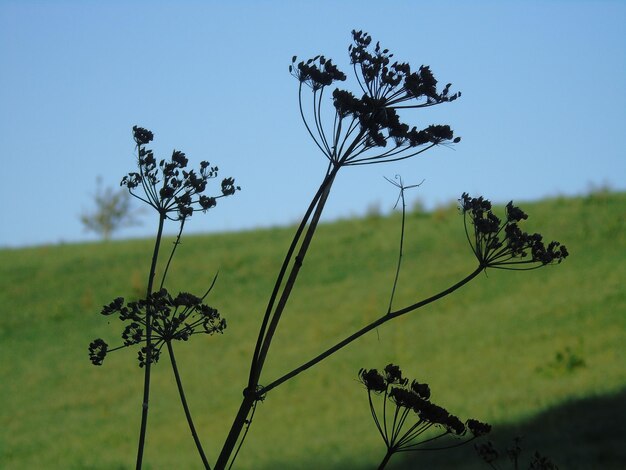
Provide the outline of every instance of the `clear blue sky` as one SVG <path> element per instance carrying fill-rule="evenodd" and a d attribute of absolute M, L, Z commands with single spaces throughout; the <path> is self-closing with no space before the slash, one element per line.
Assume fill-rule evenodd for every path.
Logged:
<path fill-rule="evenodd" d="M 435 123 L 449 123 L 464 140 L 452 149 L 442 147 L 406 162 L 343 169 L 326 210 L 328 219 L 362 213 L 373 203 L 387 211 L 396 200 L 395 189 L 382 178 L 400 173 L 407 183 L 426 181 L 408 197 L 421 199 L 429 206 L 453 200 L 466 190 L 501 202 L 537 199 L 549 195 L 582 193 L 592 184 L 608 183 L 615 189 L 626 189 L 625 135 L 626 119 L 626 1 L 449 2 L 417 1 L 236 1 L 230 2 L 0 1 L 0 195 L 3 202 L 0 246 L 16 246 L 96 239 L 84 231 L 77 216 L 90 206 L 97 175 L 108 185 L 117 186 L 122 176 L 135 168 L 131 128 L 135 123 L 154 131 L 156 156 L 168 156 L 173 148 L 180 149 L 196 164 L 205 159 L 220 167 L 222 176 L 234 175 L 243 190 L 206 215 L 196 214 L 188 225 L 191 232 L 233 230 L 296 222 L 322 177 L 326 163 L 300 123 L 297 105 L 297 82 L 286 70 L 294 53 L 305 59 L 321 52 L 349 72 L 347 51 L 351 29 L 363 29 L 413 67 L 429 64 L 441 83 L 451 82 L 464 95 L 456 102 L 416 112 L 407 120 L 419 126 Z M 153 235 L 156 221 L 146 218 L 142 227 L 121 231 L 119 237 Z"/>

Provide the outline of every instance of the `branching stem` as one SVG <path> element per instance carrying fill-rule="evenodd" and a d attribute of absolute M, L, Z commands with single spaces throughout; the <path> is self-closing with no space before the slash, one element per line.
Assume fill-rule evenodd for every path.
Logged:
<path fill-rule="evenodd" d="M 281 384 L 320 362 L 326 358 L 354 341 L 362 336 L 366 333 L 391 320 L 407 313 L 418 309 L 439 299 L 446 296 L 466 284 L 484 270 L 481 265 L 470 274 L 463 279 L 452 286 L 439 293 L 421 301 L 401 309 L 382 316 L 373 322 L 367 325 L 309 361 L 300 366 L 264 387 L 259 390 L 259 393 L 264 394 Z"/>
<path fill-rule="evenodd" d="M 225 469 L 236 444 L 242 429 L 258 396 L 256 392 L 264 363 L 281 316 L 296 281 L 301 266 L 315 231 L 335 177 L 340 167 L 330 165 L 324 179 L 307 210 L 295 234 L 282 266 L 267 307 L 256 344 L 247 388 L 239 410 L 237 414 L 215 465 L 217 470 Z M 297 253 L 289 275 L 282 290 L 281 285 L 304 232 L 304 238 Z M 309 226 L 305 233 L 307 222 Z M 277 298 L 279 302 L 274 306 Z"/>

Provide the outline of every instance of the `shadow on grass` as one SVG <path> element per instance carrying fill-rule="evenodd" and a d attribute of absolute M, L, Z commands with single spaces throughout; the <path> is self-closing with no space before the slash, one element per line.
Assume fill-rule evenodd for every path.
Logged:
<path fill-rule="evenodd" d="M 489 437 L 501 454 L 497 462 L 499 468 L 503 470 L 514 469 L 505 454 L 506 448 L 512 447 L 515 436 L 522 437 L 521 445 L 520 470 L 526 470 L 535 451 L 549 458 L 562 470 L 587 470 L 591 469 L 622 470 L 626 467 L 626 389 L 615 394 L 572 401 L 551 409 L 526 421 L 520 423 L 495 425 Z M 446 451 L 418 452 L 395 455 L 386 469 L 391 470 L 448 469 L 489 470 L 489 466 L 483 462 L 474 449 L 473 444 L 487 442 L 481 439 L 464 446 Z M 366 466 L 352 464 L 348 461 L 338 465 L 327 465 L 322 454 L 316 462 L 276 462 L 262 469 L 294 468 L 301 469 L 358 470 L 377 469 L 378 461 Z M 384 446 L 381 441 L 381 460 L 384 453 Z"/>
<path fill-rule="evenodd" d="M 522 437 L 521 446 L 520 469 L 527 469 L 535 451 L 551 459 L 561 470 L 580 469 L 626 469 L 626 389 L 616 394 L 590 398 L 569 402 L 549 410 L 527 421 L 508 425 L 495 425 L 489 438 L 501 454 L 497 462 L 500 469 L 513 469 L 505 454 L 506 447 L 511 447 L 516 436 Z M 387 467 L 391 470 L 426 469 L 489 469 L 490 467 L 479 458 L 472 444 L 447 451 L 440 451 L 412 453 L 396 456 L 397 460 Z"/>

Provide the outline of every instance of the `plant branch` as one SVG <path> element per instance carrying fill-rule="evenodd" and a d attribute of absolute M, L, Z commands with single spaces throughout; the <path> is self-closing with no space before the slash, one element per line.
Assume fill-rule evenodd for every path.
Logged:
<path fill-rule="evenodd" d="M 180 228 L 176 239 L 174 242 L 174 246 L 172 250 L 164 271 L 160 285 L 160 289 L 162 289 L 172 260 L 178 245 L 180 245 L 180 241 L 185 222 L 186 218 L 183 217 L 180 224 Z"/>
<path fill-rule="evenodd" d="M 205 469 L 210 470 L 210 467 L 194 425 L 186 399 L 180 376 L 175 358 L 171 341 L 166 341 L 167 346 L 170 359 L 181 401 L 186 417 L 191 432 L 198 451 L 204 465 Z"/>
<path fill-rule="evenodd" d="M 457 283 L 441 292 L 428 298 L 399 310 L 384 315 L 359 330 L 304 364 L 294 369 L 268 385 L 263 387 L 259 391 L 260 394 L 265 394 L 274 388 L 320 362 L 373 329 L 393 319 L 412 311 L 416 310 L 441 298 L 446 296 L 466 284 L 484 270 L 484 267 L 480 266 L 473 271 L 473 272 Z"/>
<path fill-rule="evenodd" d="M 329 168 L 324 179 L 307 210 L 298 228 L 286 255 L 267 307 L 259 333 L 252 361 L 248 385 L 244 393 L 244 397 L 219 456 L 215 466 L 216 470 L 221 470 L 225 469 L 236 444 L 242 429 L 258 396 L 256 392 L 264 361 L 279 320 L 297 276 L 303 260 L 313 235 L 330 189 L 340 166 L 336 165 Z M 308 222 L 312 219 L 293 266 L 280 297 L 278 305 L 274 308 L 283 280 L 296 249 Z"/>
<path fill-rule="evenodd" d="M 326 176 L 312 200 L 295 234 L 282 265 L 267 306 L 259 333 L 252 361 L 248 387 L 253 389 L 260 374 L 260 370 L 257 375 L 257 364 L 260 351 L 268 323 L 272 313 L 272 310 L 290 262 L 303 232 L 310 218 L 313 211 L 317 205 L 320 198 L 330 181 L 331 170 L 329 166 Z"/>
<path fill-rule="evenodd" d="M 388 449 L 385 455 L 378 468 L 378 470 L 383 470 L 386 466 L 394 452 L 394 450 L 389 448 Z"/>
<path fill-rule="evenodd" d="M 297 255 L 294 263 L 273 315 L 263 342 L 257 361 L 257 381 L 260 376 L 260 374 L 275 332 L 294 285 L 315 232 L 329 194 L 336 171 L 331 176 L 321 196 L 313 214 L 312 218 Z"/>

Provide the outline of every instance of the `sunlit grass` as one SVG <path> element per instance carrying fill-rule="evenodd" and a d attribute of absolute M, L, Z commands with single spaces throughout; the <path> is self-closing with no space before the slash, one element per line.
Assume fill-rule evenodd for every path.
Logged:
<path fill-rule="evenodd" d="M 519 429 L 530 433 L 526 442 L 549 456 L 562 468 L 608 468 L 621 457 L 614 436 L 626 437 L 623 421 L 607 419 L 607 404 L 626 388 L 626 220 L 626 194 L 601 193 L 573 199 L 558 198 L 521 206 L 531 215 L 524 227 L 566 243 L 571 255 L 562 265 L 525 273 L 489 271 L 456 293 L 424 309 L 387 324 L 274 391 L 260 404 L 249 436 L 237 462 L 239 468 L 373 468 L 385 453 L 369 414 L 366 393 L 356 379 L 359 368 L 380 368 L 390 362 L 399 364 L 408 376 L 430 383 L 434 400 L 462 418 L 473 417 L 493 423 L 495 437 L 507 439 Z M 142 294 L 152 247 L 150 240 L 55 246 L 0 251 L 0 468 L 133 468 L 140 414 L 142 371 L 137 365 L 135 349 L 111 354 L 100 369 L 89 364 L 86 345 L 98 336 L 115 345 L 123 324 L 118 320 L 97 315 L 102 305 L 120 295 L 131 298 Z M 210 460 L 214 461 L 240 400 L 260 319 L 293 228 L 184 238 L 170 273 L 170 291 L 203 292 L 219 269 L 219 280 L 207 303 L 218 308 L 229 324 L 225 334 L 177 345 L 177 355 L 192 412 Z M 386 311 L 396 262 L 400 218 L 396 215 L 341 221 L 320 226 L 271 351 L 261 383 L 268 383 Z M 430 213 L 413 213 L 408 216 L 404 263 L 394 305 L 400 307 L 442 290 L 474 270 L 474 261 L 462 231 L 462 220 L 455 209 L 443 209 Z M 166 360 L 155 366 L 146 452 L 146 468 L 201 468 Z M 449 458 L 451 468 L 484 468 L 471 451 L 460 462 L 450 453 L 424 455 L 425 468 L 441 468 Z M 573 433 L 577 440 L 555 438 L 569 426 L 555 418 L 563 405 L 575 410 L 577 426 L 587 422 L 590 432 Z M 571 367 L 572 354 L 585 364 Z M 578 401 L 594 396 L 593 406 Z M 389 467 L 403 465 L 401 457 Z M 541 426 L 541 416 L 551 425 Z"/>

